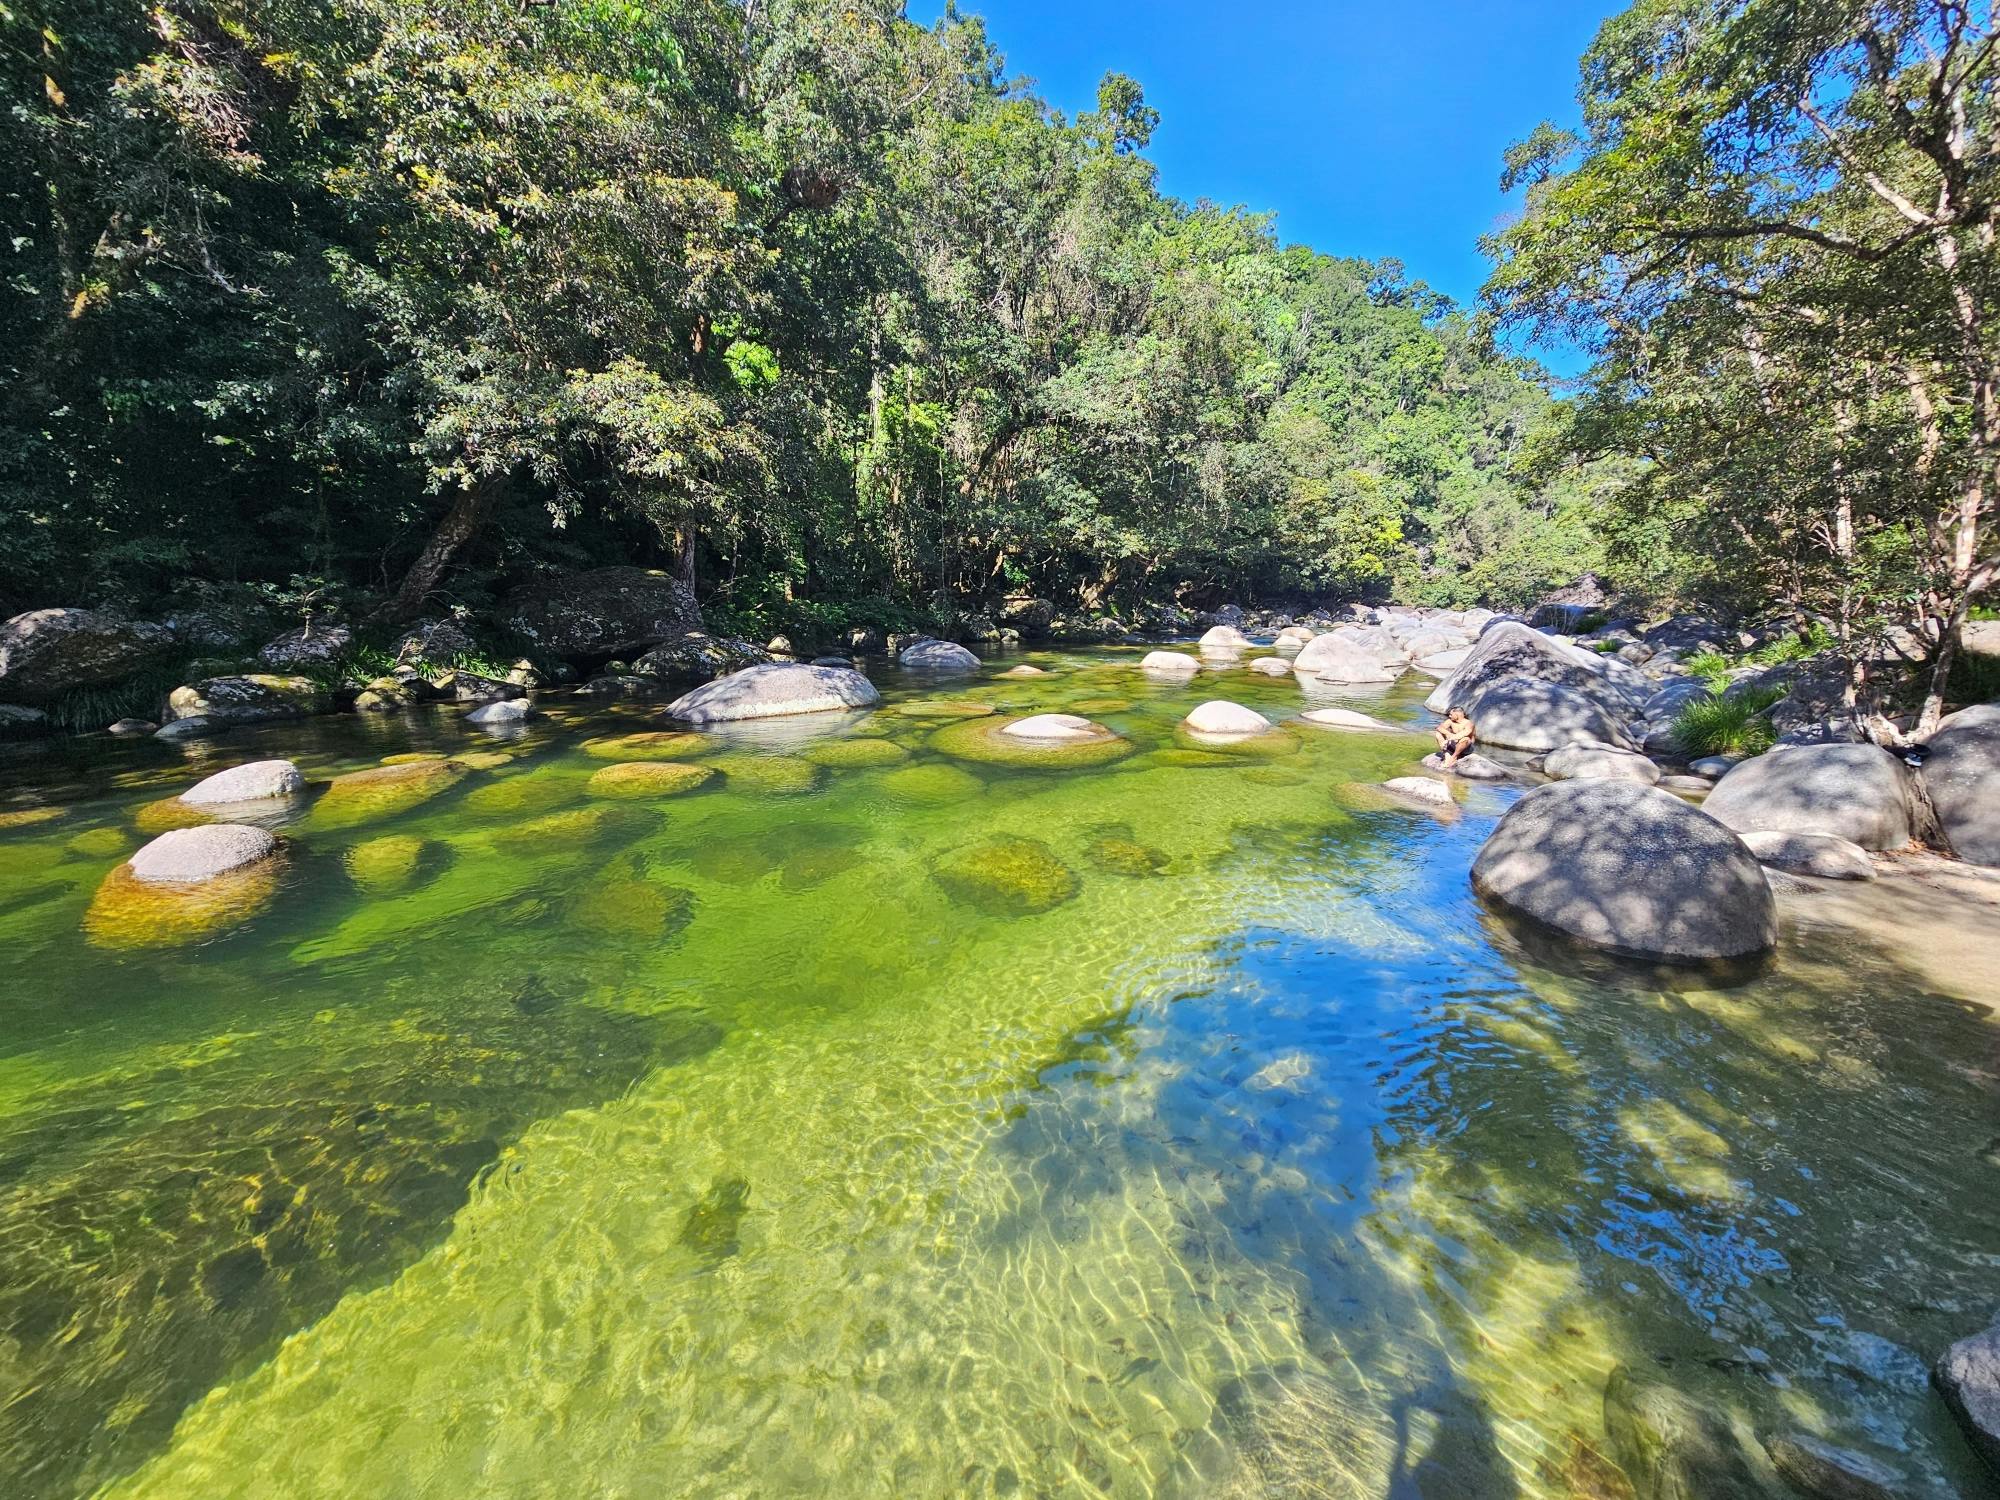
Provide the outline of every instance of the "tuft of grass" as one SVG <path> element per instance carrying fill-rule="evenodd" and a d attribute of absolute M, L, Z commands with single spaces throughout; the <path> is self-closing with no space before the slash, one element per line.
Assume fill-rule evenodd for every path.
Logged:
<path fill-rule="evenodd" d="M 1671 723 L 1671 735 L 1684 753 L 1692 757 L 1715 755 L 1749 756 L 1764 753 L 1777 738 L 1768 711 L 1783 695 L 1782 690 L 1762 689 L 1729 697 L 1714 692 L 1685 704 Z"/>
<path fill-rule="evenodd" d="M 1687 658 L 1682 664 L 1691 675 L 1708 683 L 1712 691 L 1719 692 L 1727 683 L 1732 664 L 1729 658 L 1718 652 L 1699 652 Z"/>

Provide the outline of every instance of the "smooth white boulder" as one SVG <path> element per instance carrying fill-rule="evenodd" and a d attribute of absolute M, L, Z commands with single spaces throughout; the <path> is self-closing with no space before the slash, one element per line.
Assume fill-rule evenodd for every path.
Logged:
<path fill-rule="evenodd" d="M 472 710 L 464 717 L 467 723 L 484 727 L 508 725 L 522 723 L 534 716 L 535 711 L 525 698 L 488 703 Z"/>
<path fill-rule="evenodd" d="M 1449 767 L 1444 766 L 1442 752 L 1434 752 L 1423 759 L 1422 764 L 1430 770 L 1472 781 L 1505 781 L 1510 779 L 1510 773 L 1506 768 L 1486 757 L 1475 752 L 1464 755 Z"/>
<path fill-rule="evenodd" d="M 1249 668 L 1253 673 L 1274 677 L 1288 677 L 1292 675 L 1293 665 L 1280 657 L 1265 657 L 1256 659 L 1249 663 Z"/>
<path fill-rule="evenodd" d="M 1317 633 L 1309 627 L 1294 625 L 1281 630 L 1275 638 L 1275 643 L 1279 650 L 1289 646 L 1302 647 L 1316 638 Z"/>
<path fill-rule="evenodd" d="M 1399 777 L 1390 779 L 1382 783 L 1384 789 L 1398 795 L 1433 806 L 1451 807 L 1456 805 L 1448 784 L 1430 777 Z"/>
<path fill-rule="evenodd" d="M 1472 647 L 1462 647 L 1437 652 L 1415 659 L 1412 664 L 1416 669 L 1434 677 L 1443 678 L 1448 676 L 1460 666 L 1470 656 Z"/>
<path fill-rule="evenodd" d="M 933 639 L 917 641 L 904 650 L 898 658 L 904 667 L 938 671 L 976 671 L 981 664 L 980 659 L 967 648 L 952 642 Z"/>
<path fill-rule="evenodd" d="M 1182 721 L 1183 727 L 1194 733 L 1220 735 L 1248 735 L 1266 732 L 1273 727 L 1270 721 L 1252 709 L 1226 700 L 1211 700 L 1196 707 Z"/>
<path fill-rule="evenodd" d="M 1139 664 L 1143 670 L 1160 673 L 1195 674 L 1201 670 L 1201 663 L 1195 658 L 1182 653 L 1162 651 L 1148 652 Z"/>
<path fill-rule="evenodd" d="M 1762 831 L 1751 831 L 1741 835 L 1743 842 L 1763 865 L 1789 873 L 1826 879 L 1867 881 L 1876 879 L 1876 870 L 1867 852 L 1848 840 L 1826 835 Z"/>
<path fill-rule="evenodd" d="M 1251 643 L 1241 630 L 1229 625 L 1217 625 L 1205 632 L 1197 643 L 1203 651 L 1241 651 L 1249 649 Z"/>
<path fill-rule="evenodd" d="M 1033 716 L 1012 722 L 1003 727 L 1001 733 L 1018 738 L 1042 740 L 1069 740 L 1094 738 L 1107 732 L 1100 727 L 1082 716 L 1063 713 L 1053 713 Z"/>
<path fill-rule="evenodd" d="M 1323 708 L 1308 711 L 1300 715 L 1302 721 L 1323 727 L 1344 730 L 1374 732 L 1399 732 L 1397 727 L 1361 712 L 1338 708 Z"/>
<path fill-rule="evenodd" d="M 128 864 L 134 878 L 149 883 L 193 884 L 205 881 L 273 856 L 278 848 L 277 839 L 265 829 L 236 824 L 211 824 L 169 831 L 152 840 L 133 855 Z"/>
<path fill-rule="evenodd" d="M 189 805 L 202 806 L 282 799 L 303 793 L 307 780 L 292 761 L 284 759 L 271 759 L 243 764 L 212 775 L 180 795 L 178 800 Z"/>
<path fill-rule="evenodd" d="M 1658 784 L 1661 776 L 1660 768 L 1645 755 L 1605 745 L 1587 745 L 1579 744 L 1559 748 L 1549 753 L 1542 763 L 1542 773 L 1556 780 L 1582 779 L 1594 777 L 1620 779 L 1648 785 Z"/>
<path fill-rule="evenodd" d="M 668 705 L 665 713 L 672 718 L 696 724 L 727 722 L 869 707 L 879 702 L 879 693 L 866 677 L 856 670 L 797 663 L 769 663 L 750 667 L 697 688 Z"/>
<path fill-rule="evenodd" d="M 1474 862 L 1471 882 L 1483 897 L 1592 947 L 1628 956 L 1682 962 L 1746 957 L 1768 951 L 1777 943 L 1776 904 L 1756 857 L 1730 829 L 1670 793 L 1629 782 L 1597 778 L 1548 784 L 1526 794 L 1505 814 Z"/>
<path fill-rule="evenodd" d="M 1317 638 L 1300 650 L 1293 664 L 1296 671 L 1330 682 L 1361 683 L 1393 681 L 1397 674 L 1382 663 L 1378 655 L 1343 634 L 1331 633 Z"/>

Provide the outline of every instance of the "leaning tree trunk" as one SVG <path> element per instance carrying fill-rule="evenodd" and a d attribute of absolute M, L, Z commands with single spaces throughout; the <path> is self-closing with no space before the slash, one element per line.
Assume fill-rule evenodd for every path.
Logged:
<path fill-rule="evenodd" d="M 421 612 L 431 592 L 437 587 L 459 550 L 479 532 L 493 509 L 502 485 L 501 479 L 483 479 L 458 491 L 450 508 L 392 596 L 376 613 L 376 618 L 394 623 L 409 620 Z"/>

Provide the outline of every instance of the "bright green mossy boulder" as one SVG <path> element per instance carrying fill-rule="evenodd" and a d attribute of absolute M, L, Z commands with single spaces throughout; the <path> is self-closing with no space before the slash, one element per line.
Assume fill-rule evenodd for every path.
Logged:
<path fill-rule="evenodd" d="M 475 770 L 493 770 L 513 764 L 518 757 L 505 751 L 489 750 L 454 753 L 450 758 L 459 765 Z"/>
<path fill-rule="evenodd" d="M 746 754 L 733 754 L 716 760 L 713 764 L 725 774 L 729 788 L 771 794 L 796 794 L 812 791 L 825 777 L 819 766 L 799 757 Z"/>
<path fill-rule="evenodd" d="M 101 883 L 84 917 L 85 936 L 97 947 L 121 951 L 182 946 L 216 937 L 257 915 L 268 904 L 279 887 L 284 861 L 275 855 L 190 885 L 139 880 L 128 863 L 115 867 Z"/>
<path fill-rule="evenodd" d="M 908 758 L 909 751 L 890 740 L 878 738 L 832 739 L 812 746 L 802 752 L 803 757 L 819 766 L 838 769 L 869 768 L 898 764 Z"/>
<path fill-rule="evenodd" d="M 1107 697 L 1091 697 L 1078 700 L 1068 706 L 1076 713 L 1086 715 L 1110 714 L 1130 711 L 1134 706 L 1133 701 L 1127 698 Z"/>
<path fill-rule="evenodd" d="M 386 766 L 413 764 L 431 761 L 441 761 L 449 758 L 443 752 L 431 751 L 415 751 L 395 754 L 382 757 L 379 763 Z"/>
<path fill-rule="evenodd" d="M 613 940 L 660 943 L 678 933 L 692 919 L 696 897 L 684 888 L 667 885 L 621 870 L 594 881 L 579 892 L 569 908 L 572 921 L 582 929 Z"/>
<path fill-rule="evenodd" d="M 1025 739 L 1005 733 L 1009 722 L 970 721 L 941 728 L 929 738 L 930 747 L 954 758 L 986 764 L 1033 769 L 1081 769 L 1109 764 L 1132 754 L 1135 747 L 1128 741 L 1108 731 L 1094 737 L 1074 740 Z"/>
<path fill-rule="evenodd" d="M 979 795 L 985 790 L 985 783 L 977 776 L 956 766 L 936 763 L 927 763 L 902 767 L 881 777 L 880 786 L 884 792 L 896 801 L 921 806 L 946 806 Z"/>
<path fill-rule="evenodd" d="M 389 894 L 406 888 L 418 879 L 425 857 L 426 840 L 413 835 L 391 835 L 364 842 L 349 849 L 344 857 L 345 869 L 357 887 L 370 894 Z"/>
<path fill-rule="evenodd" d="M 612 761 L 677 760 L 710 752 L 718 748 L 712 737 L 681 731 L 652 731 L 597 738 L 585 741 L 582 746 L 584 753 L 594 758 Z"/>
<path fill-rule="evenodd" d="M 539 774 L 523 774 L 506 777 L 472 789 L 463 800 L 464 809 L 484 817 L 528 816 L 551 811 L 577 799 L 582 793 L 586 783 L 574 777 Z"/>
<path fill-rule="evenodd" d="M 1094 867 L 1107 873 L 1129 877 L 1146 877 L 1162 873 L 1172 861 L 1165 852 L 1137 840 L 1128 828 L 1102 831 L 1088 843 L 1085 856 Z"/>
<path fill-rule="evenodd" d="M 599 804 L 551 814 L 496 830 L 492 835 L 493 844 L 502 850 L 531 854 L 542 850 L 580 846 L 617 833 L 636 828 L 650 816 L 640 808 L 607 806 Z"/>
<path fill-rule="evenodd" d="M 641 800 L 673 796 L 693 791 L 713 780 L 718 772 L 713 767 L 676 762 L 642 761 L 610 765 L 592 775 L 586 785 L 587 794 L 597 797 L 630 800 Z"/>
<path fill-rule="evenodd" d="M 940 856 L 933 865 L 932 876 L 954 901 L 992 915 L 1020 916 L 1042 913 L 1073 899 L 1079 889 L 1075 874 L 1048 846 L 1038 840 L 1003 836 L 976 843 Z"/>
<path fill-rule="evenodd" d="M 142 805 L 134 815 L 134 826 L 140 834 L 151 836 L 181 828 L 197 826 L 215 821 L 212 815 L 202 807 L 184 802 L 177 795 Z"/>
<path fill-rule="evenodd" d="M 107 858 L 127 852 L 131 845 L 131 839 L 122 829 L 101 827 L 80 833 L 68 840 L 65 847 L 69 853 L 82 858 L 91 859 Z"/>
<path fill-rule="evenodd" d="M 424 803 L 453 788 L 468 772 L 454 761 L 423 761 L 379 767 L 334 778 L 313 808 L 304 826 L 316 831 L 350 828 L 392 817 Z"/>
<path fill-rule="evenodd" d="M 41 807 L 0 811 L 0 833 L 37 827 L 60 820 L 64 815 L 62 809 Z"/>

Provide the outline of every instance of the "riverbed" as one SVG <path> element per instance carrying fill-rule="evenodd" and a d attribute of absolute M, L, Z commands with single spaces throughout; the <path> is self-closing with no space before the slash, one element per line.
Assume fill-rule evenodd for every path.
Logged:
<path fill-rule="evenodd" d="M 1421 682 L 1324 699 L 1240 670 L 1163 683 L 1112 649 L 1017 656 L 1046 676 L 928 680 L 882 668 L 883 706 L 666 739 L 658 705 L 548 701 L 525 729 L 483 733 L 452 711 L 279 724 L 180 746 L 83 740 L 0 768 L 0 1493 L 18 1497 L 723 1495 L 1614 1496 L 1604 1392 L 1614 1376 L 1663 1384 L 1756 1433 L 1812 1433 L 1896 1467 L 1912 1497 L 1981 1493 L 1977 1466 L 1925 1381 L 1928 1361 L 2000 1307 L 2000 941 L 1989 928 L 1946 964 L 1793 890 L 1777 958 L 1728 979 L 1585 957 L 1497 921 L 1470 895 L 1469 862 L 1517 789 L 1472 786 L 1440 814 L 1374 792 L 1426 752 Z M 293 758 L 313 781 L 426 755 L 456 768 L 413 805 L 329 819 L 307 798 L 274 820 L 288 854 L 252 915 L 185 943 L 108 920 L 99 890 L 172 796 L 212 770 L 267 755 Z M 1010 716 L 1077 712 L 1121 737 L 1112 751 L 1023 763 L 989 733 Z M 1177 721 L 1211 696 L 1259 707 L 1281 730 L 1236 749 L 1189 740 Z M 608 795 L 607 766 L 673 760 L 715 773 L 676 795 Z M 1373 712 L 1411 733 L 1354 735 L 1296 723 L 1303 706 Z M 386 871 L 355 851 L 388 838 L 408 857 Z"/>

